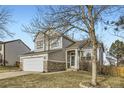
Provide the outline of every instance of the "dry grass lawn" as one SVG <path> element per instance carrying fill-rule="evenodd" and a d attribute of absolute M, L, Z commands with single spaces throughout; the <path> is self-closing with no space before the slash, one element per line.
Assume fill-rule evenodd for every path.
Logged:
<path fill-rule="evenodd" d="M 0 66 L 0 73 L 9 72 L 14 71 L 18 71 L 20 69 L 18 67 L 10 66 Z"/>
<path fill-rule="evenodd" d="M 87 81 L 88 83 L 91 79 L 91 74 L 87 72 L 79 71 L 80 72 L 76 72 L 70 71 L 72 72 L 67 72 L 51 74 L 45 74 L 39 73 L 33 74 L 22 76 L 12 78 L 1 80 L 0 81 L 0 87 L 5 87 L 3 88 L 7 87 L 8 88 L 12 87 L 17 88 L 15 87 L 22 88 L 54 88 L 52 87 L 57 88 L 78 88 L 80 87 L 79 84 L 81 82 Z M 119 87 L 124 88 L 124 78 L 122 77 L 115 77 L 105 76 L 107 77 L 103 76 L 98 76 L 98 81 L 101 85 L 105 87 L 109 86 L 114 87 Z"/>

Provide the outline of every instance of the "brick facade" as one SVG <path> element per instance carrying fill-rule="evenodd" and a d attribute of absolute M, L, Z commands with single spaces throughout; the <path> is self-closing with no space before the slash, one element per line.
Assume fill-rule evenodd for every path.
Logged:
<path fill-rule="evenodd" d="M 47 66 L 48 73 L 49 72 L 60 71 L 64 71 L 66 68 L 66 64 L 64 63 L 56 62 L 48 61 Z"/>

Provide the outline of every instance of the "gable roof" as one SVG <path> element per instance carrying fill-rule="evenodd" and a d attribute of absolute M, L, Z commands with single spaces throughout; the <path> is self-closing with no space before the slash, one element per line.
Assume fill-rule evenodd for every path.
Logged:
<path fill-rule="evenodd" d="M 19 41 L 23 43 L 30 51 L 31 49 L 20 39 L 15 39 L 17 40 L 5 41 L 6 42 L 0 41 L 0 44 L 4 44 L 14 42 Z"/>
<path fill-rule="evenodd" d="M 66 48 L 68 49 L 72 49 L 85 47 L 89 45 L 90 43 L 88 39 L 87 40 L 75 41 L 77 42 L 73 43 Z"/>
<path fill-rule="evenodd" d="M 39 33 L 38 31 L 34 37 L 34 41 L 33 39 L 34 43 L 36 39 L 39 34 L 41 33 L 45 34 L 44 33 L 43 31 L 39 31 Z"/>
<path fill-rule="evenodd" d="M 84 39 L 86 40 L 77 41 L 74 43 L 68 46 L 66 49 L 74 49 L 79 48 L 79 49 L 83 48 L 87 48 L 91 43 L 92 42 L 88 39 Z M 102 47 L 102 48 L 104 52 L 104 48 L 103 43 L 98 43 L 98 47 Z"/>
<path fill-rule="evenodd" d="M 70 36 L 63 35 L 63 33 L 57 32 L 59 35 L 73 42 L 76 42 L 69 37 Z M 45 34 L 45 32 L 44 31 L 40 31 L 38 32 L 37 32 L 33 41 L 35 41 L 38 35 L 41 33 Z"/>

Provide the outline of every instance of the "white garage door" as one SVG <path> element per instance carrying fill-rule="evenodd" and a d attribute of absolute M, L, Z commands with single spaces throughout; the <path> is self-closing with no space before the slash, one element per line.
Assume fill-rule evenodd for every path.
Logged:
<path fill-rule="evenodd" d="M 43 72 L 43 57 L 40 57 L 36 58 L 29 58 L 23 59 L 23 70 L 26 71 L 38 71 Z"/>

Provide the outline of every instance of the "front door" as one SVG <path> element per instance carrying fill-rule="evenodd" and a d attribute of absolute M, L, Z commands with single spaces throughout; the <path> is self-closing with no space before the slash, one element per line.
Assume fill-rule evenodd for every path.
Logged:
<path fill-rule="evenodd" d="M 70 58 L 70 64 L 71 68 L 74 68 L 75 64 L 75 54 L 73 53 L 71 53 Z"/>

